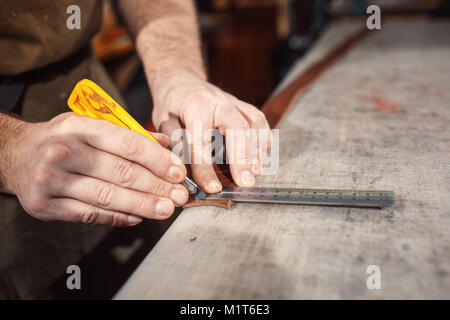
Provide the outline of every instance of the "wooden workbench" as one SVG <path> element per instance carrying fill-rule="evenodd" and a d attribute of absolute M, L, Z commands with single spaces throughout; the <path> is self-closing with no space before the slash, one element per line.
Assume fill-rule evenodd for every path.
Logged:
<path fill-rule="evenodd" d="M 185 209 L 114 298 L 121 299 L 293 299 L 313 298 L 338 299 L 395 298 L 450 298 L 450 22 L 415 21 L 383 23 L 382 31 L 373 31 L 320 77 L 296 102 L 280 126 L 280 168 L 276 175 L 258 177 L 258 186 L 313 188 L 376 189 L 394 190 L 396 197 L 395 206 L 384 209 L 370 209 L 258 204 L 236 204 L 229 210 L 213 207 Z M 342 22 L 331 26 L 307 57 L 299 62 L 281 85 L 280 90 L 340 41 L 358 28 L 354 23 Z M 369 290 L 366 285 L 368 265 L 378 265 L 381 271 L 381 289 Z"/>

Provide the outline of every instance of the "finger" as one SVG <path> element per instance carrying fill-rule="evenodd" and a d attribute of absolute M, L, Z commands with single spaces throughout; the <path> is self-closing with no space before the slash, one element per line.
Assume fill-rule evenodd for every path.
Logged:
<path fill-rule="evenodd" d="M 163 147 L 168 148 L 169 146 L 170 140 L 168 136 L 162 133 L 154 132 L 150 132 L 149 130 L 149 132 Z"/>
<path fill-rule="evenodd" d="M 238 101 L 236 105 L 238 109 L 245 117 L 249 121 L 250 127 L 254 128 L 258 130 L 258 134 L 265 134 L 267 143 L 266 147 L 270 150 L 271 144 L 271 130 L 268 122 L 263 112 L 251 105 L 247 103 L 242 101 Z"/>
<path fill-rule="evenodd" d="M 217 193 L 223 188 L 212 166 L 212 152 L 211 148 L 212 130 L 212 113 L 202 112 L 201 115 L 195 118 L 188 115 L 185 117 L 187 134 L 191 149 L 191 167 L 194 181 L 199 184 L 200 188 L 209 193 Z"/>
<path fill-rule="evenodd" d="M 226 138 L 227 154 L 230 165 L 230 169 L 233 179 L 237 185 L 244 187 L 251 187 L 255 185 L 254 174 L 252 168 L 252 162 L 250 159 L 250 155 L 249 151 L 251 147 L 249 147 L 250 144 L 249 139 L 247 136 L 235 133 L 236 129 L 228 129 L 226 134 Z"/>
<path fill-rule="evenodd" d="M 257 130 L 253 128 L 250 128 L 250 133 L 249 131 L 250 136 L 251 154 L 250 156 L 251 162 L 252 173 L 256 176 L 259 176 L 261 173 L 261 167 L 262 161 L 261 161 L 259 156 L 258 137 Z"/>
<path fill-rule="evenodd" d="M 256 129 L 256 142 L 257 152 L 256 152 L 258 160 L 259 168 L 257 168 L 259 175 L 261 168 L 263 158 L 267 156 L 268 152 L 271 148 L 272 136 L 269 124 L 263 112 L 262 112 L 255 107 L 249 104 L 242 101 L 237 102 L 237 107 L 247 120 L 252 128 Z"/>
<path fill-rule="evenodd" d="M 94 178 L 85 176 L 71 174 L 65 177 L 66 182 L 64 186 L 60 186 L 59 194 L 63 197 L 75 199 L 103 209 L 120 212 L 146 218 L 162 220 L 168 218 L 174 211 L 174 203 L 169 199 L 120 187 Z"/>
<path fill-rule="evenodd" d="M 165 121 L 160 124 L 159 129 L 160 131 L 169 137 L 171 151 L 175 145 L 181 141 L 181 136 L 177 139 L 173 139 L 175 138 L 174 131 L 182 129 L 182 127 L 178 117 L 169 114 L 169 118 Z"/>
<path fill-rule="evenodd" d="M 187 189 L 183 186 L 179 184 L 173 184 L 162 179 L 153 174 L 152 172 L 138 164 L 109 153 L 78 143 L 80 144 L 73 144 L 71 148 L 76 155 L 71 157 L 66 157 L 64 162 L 62 163 L 62 167 L 70 172 L 95 178 L 123 187 L 143 192 L 157 195 L 161 197 L 169 198 L 180 206 L 187 202 L 189 195 Z"/>
<path fill-rule="evenodd" d="M 215 125 L 220 128 L 225 128 L 226 146 L 228 158 L 230 165 L 230 169 L 233 179 L 239 186 L 248 187 L 254 186 L 255 182 L 254 175 L 251 167 L 254 147 L 252 147 L 249 134 L 249 130 L 250 126 L 248 122 L 240 112 L 235 107 L 225 106 L 217 109 L 217 116 L 215 119 Z"/>
<path fill-rule="evenodd" d="M 168 119 L 160 124 L 159 130 L 168 136 L 170 141 L 169 146 L 170 150 L 177 156 L 186 164 L 190 163 L 189 157 L 190 153 L 187 151 L 185 155 L 186 147 L 189 145 L 185 139 L 185 131 L 182 127 L 178 117 L 170 114 Z"/>
<path fill-rule="evenodd" d="M 68 198 L 55 198 L 48 202 L 48 210 L 50 214 L 52 214 L 55 219 L 60 221 L 75 222 L 79 222 L 87 224 L 109 225 L 114 226 L 133 226 L 138 224 L 142 221 L 141 217 L 126 214 L 119 212 L 107 210 L 76 200 Z"/>
<path fill-rule="evenodd" d="M 186 168 L 180 159 L 174 155 L 167 149 L 144 136 L 131 130 L 123 128 L 103 120 L 92 119 L 87 117 L 82 117 L 83 121 L 80 125 L 76 132 L 79 133 L 81 129 L 84 134 L 81 135 L 85 142 L 93 147 L 116 155 L 131 161 L 138 163 L 152 172 L 161 178 L 174 183 L 180 183 L 186 176 Z"/>
<path fill-rule="evenodd" d="M 204 164 L 192 164 L 191 167 L 192 173 L 194 180 L 199 186 L 203 190 L 208 193 L 216 193 L 221 191 L 222 185 L 218 179 L 216 174 L 212 165 Z"/>

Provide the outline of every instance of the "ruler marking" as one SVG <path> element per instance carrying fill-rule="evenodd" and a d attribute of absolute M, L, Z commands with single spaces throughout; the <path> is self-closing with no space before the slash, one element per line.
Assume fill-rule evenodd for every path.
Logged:
<path fill-rule="evenodd" d="M 213 200 L 230 199 L 237 202 L 283 203 L 296 204 L 323 205 L 333 205 L 367 207 L 382 207 L 394 204 L 394 195 L 392 191 L 351 190 L 311 189 L 255 188 L 248 189 L 237 187 L 228 187 L 218 194 L 211 194 L 207 195 L 207 199 Z"/>

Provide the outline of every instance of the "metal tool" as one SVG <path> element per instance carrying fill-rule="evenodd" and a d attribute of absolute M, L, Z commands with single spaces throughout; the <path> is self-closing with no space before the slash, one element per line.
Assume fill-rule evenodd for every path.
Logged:
<path fill-rule="evenodd" d="M 183 182 L 183 183 L 190 193 L 194 195 L 197 198 L 201 200 L 205 200 L 206 198 L 206 193 L 198 187 L 198 185 L 193 182 L 190 178 L 186 177 Z"/>
<path fill-rule="evenodd" d="M 225 187 L 222 191 L 216 194 L 206 194 L 206 200 L 231 200 L 237 202 L 275 203 L 286 204 L 301 204 L 312 205 L 335 206 L 366 207 L 386 207 L 394 204 L 394 193 L 390 191 L 356 190 L 311 189 L 270 188 L 257 188 Z"/>
<path fill-rule="evenodd" d="M 95 83 L 87 79 L 83 79 L 77 83 L 67 102 L 69 107 L 76 113 L 81 115 L 88 116 L 92 118 L 105 120 L 140 133 L 153 141 L 159 144 L 159 142 L 129 114 L 120 105 Z M 186 177 L 183 183 L 191 194 L 201 200 L 205 200 L 206 194 L 192 180 Z"/>

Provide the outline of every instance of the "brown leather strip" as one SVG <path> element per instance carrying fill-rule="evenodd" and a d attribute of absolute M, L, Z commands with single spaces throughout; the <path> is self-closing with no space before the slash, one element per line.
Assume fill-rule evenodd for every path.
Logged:
<path fill-rule="evenodd" d="M 216 206 L 225 208 L 229 210 L 233 202 L 230 200 L 200 200 L 192 198 L 182 207 L 185 208 L 199 206 Z M 229 167 L 227 164 L 214 164 L 214 169 L 217 175 L 219 180 L 224 187 L 236 186 L 233 181 Z"/>
<path fill-rule="evenodd" d="M 360 41 L 368 34 L 368 30 L 365 28 L 349 38 L 316 63 L 310 67 L 303 73 L 296 78 L 292 83 L 270 98 L 263 106 L 261 110 L 265 115 L 271 128 L 277 128 L 287 113 L 294 104 L 298 97 L 306 90 L 327 70 L 348 52 L 356 43 Z M 214 206 L 223 207 L 229 209 L 232 204 L 231 200 L 222 201 L 214 200 L 204 200 L 190 199 L 184 206 L 184 208 L 199 206 L 206 206 L 210 205 Z M 224 187 L 235 186 L 231 177 L 228 165 L 215 165 L 215 171 L 219 179 Z"/>
<path fill-rule="evenodd" d="M 334 49 L 319 61 L 310 67 L 287 86 L 278 93 L 271 97 L 269 99 L 263 106 L 261 110 L 265 115 L 271 128 L 277 128 L 299 96 L 304 92 L 327 70 L 348 52 L 355 44 L 363 39 L 368 33 L 368 29 L 364 28 L 352 36 Z"/>
<path fill-rule="evenodd" d="M 226 209 L 230 209 L 232 204 L 232 200 L 207 200 L 189 199 L 189 201 L 182 207 L 185 208 L 201 206 L 212 206 L 221 207 Z"/>

